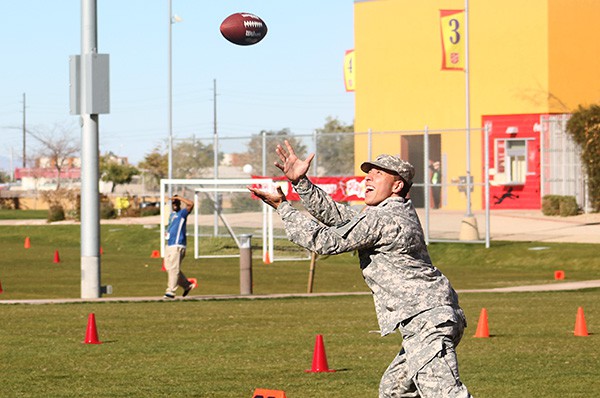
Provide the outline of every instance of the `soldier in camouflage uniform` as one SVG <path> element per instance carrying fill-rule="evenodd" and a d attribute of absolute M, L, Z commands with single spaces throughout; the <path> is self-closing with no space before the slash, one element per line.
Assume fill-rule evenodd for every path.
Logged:
<path fill-rule="evenodd" d="M 249 187 L 250 191 L 277 210 L 283 221 L 289 240 L 322 256 L 358 250 L 363 277 L 372 292 L 381 335 L 385 336 L 398 329 L 403 336 L 402 348 L 384 373 L 379 386 L 379 397 L 470 397 L 468 390 L 460 381 L 455 348 L 461 339 L 466 323 L 464 314 L 458 303 L 458 297 L 447 278 L 431 262 L 424 239 L 421 225 L 411 200 L 406 198 L 414 176 L 413 166 L 395 156 L 381 155 L 374 161 L 362 163 L 361 168 L 365 173 L 365 208 L 360 214 L 348 206 L 335 203 L 328 194 L 310 182 L 306 175 L 314 154 L 303 161 L 298 159 L 287 140 L 285 149 L 278 145 L 277 151 L 282 163 L 275 163 L 292 183 L 305 208 L 316 220 L 301 213 L 289 204 L 280 188 L 274 194 Z"/>

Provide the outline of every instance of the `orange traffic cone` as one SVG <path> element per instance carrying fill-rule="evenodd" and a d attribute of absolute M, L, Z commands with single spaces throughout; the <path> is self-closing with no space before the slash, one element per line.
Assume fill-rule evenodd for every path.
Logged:
<path fill-rule="evenodd" d="M 253 397 L 251 398 L 286 398 L 285 392 L 281 390 L 273 390 L 267 389 L 257 388 L 254 390 Z"/>
<path fill-rule="evenodd" d="M 488 316 L 486 308 L 482 308 L 479 319 L 476 331 L 476 333 L 473 337 L 480 338 L 488 338 L 490 337 L 489 333 L 488 324 Z"/>
<path fill-rule="evenodd" d="M 167 271 L 165 267 L 164 259 L 163 258 L 161 271 L 165 272 Z"/>
<path fill-rule="evenodd" d="M 25 249 L 29 249 L 31 247 L 30 238 L 28 237 L 25 238 L 24 247 Z"/>
<path fill-rule="evenodd" d="M 267 252 L 269 251 L 265 252 L 264 261 L 262 261 L 266 264 L 270 264 L 272 263 L 270 259 L 269 252 Z"/>
<path fill-rule="evenodd" d="M 102 255 L 103 255 L 103 249 L 101 245 L 99 249 L 99 254 Z"/>
<path fill-rule="evenodd" d="M 56 263 L 60 263 L 60 258 L 58 250 L 55 250 L 54 257 L 54 258 L 53 262 Z"/>
<path fill-rule="evenodd" d="M 557 280 L 564 280 L 565 278 L 565 272 L 561 270 L 558 270 L 554 272 L 554 279 Z"/>
<path fill-rule="evenodd" d="M 98 336 L 95 319 L 95 315 L 94 313 L 90 313 L 88 317 L 88 322 L 85 339 L 84 343 L 87 344 L 101 344 L 101 343 L 98 338 Z"/>
<path fill-rule="evenodd" d="M 584 337 L 589 335 L 588 332 L 585 319 L 584 312 L 582 307 L 578 307 L 574 332 L 574 335 L 577 336 Z"/>
<path fill-rule="evenodd" d="M 159 250 L 153 250 L 151 256 L 151 258 L 160 258 L 160 254 Z"/>
<path fill-rule="evenodd" d="M 2 285 L 1 284 L 1 280 L 0 282 L 0 294 L 3 293 Z"/>
<path fill-rule="evenodd" d="M 309 373 L 320 372 L 335 372 L 335 370 L 328 368 L 328 365 L 324 345 L 323 340 L 323 336 L 319 334 L 316 337 L 315 345 L 312 364 L 312 368 L 309 370 L 305 370 L 305 372 L 311 372 Z"/>

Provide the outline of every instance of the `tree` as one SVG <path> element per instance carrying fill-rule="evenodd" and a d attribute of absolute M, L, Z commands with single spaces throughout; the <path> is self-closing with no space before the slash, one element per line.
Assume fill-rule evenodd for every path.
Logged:
<path fill-rule="evenodd" d="M 354 125 L 346 125 L 338 120 L 337 118 L 327 117 L 326 122 L 323 128 L 316 129 L 317 135 L 317 149 L 319 164 L 319 172 L 326 175 L 337 176 L 354 175 Z"/>
<path fill-rule="evenodd" d="M 28 131 L 28 133 L 36 139 L 42 146 L 40 153 L 40 157 L 46 158 L 51 166 L 55 168 L 57 172 L 57 180 L 56 191 L 60 190 L 61 174 L 62 170 L 69 164 L 73 157 L 79 153 L 80 149 L 79 141 L 73 138 L 71 129 L 61 125 L 56 125 L 48 131 Z"/>
<path fill-rule="evenodd" d="M 174 146 L 173 167 L 173 172 L 174 178 L 198 178 L 202 177 L 205 170 L 214 167 L 214 154 L 213 145 L 204 145 L 201 141 L 194 139 L 183 141 Z M 222 157 L 222 154 L 219 154 L 219 161 Z"/>
<path fill-rule="evenodd" d="M 0 183 L 5 183 L 10 182 L 11 178 L 5 171 L 0 171 Z"/>
<path fill-rule="evenodd" d="M 597 212 L 600 211 L 600 105 L 592 105 L 588 107 L 584 107 L 580 105 L 575 113 L 573 113 L 567 124 L 567 131 L 581 148 L 581 159 L 587 172 L 588 180 L 588 190 L 593 211 Z"/>
<path fill-rule="evenodd" d="M 126 162 L 122 161 L 112 153 L 109 153 L 99 158 L 99 169 L 102 181 L 113 183 L 110 193 L 114 192 L 117 185 L 129 184 L 134 176 L 139 174 L 139 170 Z"/>
<path fill-rule="evenodd" d="M 266 176 L 281 176 L 281 171 L 273 165 L 275 161 L 280 161 L 275 151 L 277 144 L 283 145 L 284 140 L 288 140 L 294 148 L 297 155 L 301 158 L 305 158 L 307 150 L 305 145 L 298 139 L 292 135 L 289 129 L 286 128 L 279 131 L 262 131 L 258 134 L 252 135 L 251 139 L 248 145 L 248 151 L 244 154 L 242 154 L 242 158 L 245 163 L 251 165 L 255 174 L 259 175 L 263 174 L 263 135 L 265 136 L 266 154 Z"/>
<path fill-rule="evenodd" d="M 148 154 L 144 157 L 144 160 L 139 163 L 138 166 L 143 172 L 147 173 L 154 178 L 157 186 L 160 184 L 160 180 L 164 178 L 168 177 L 168 154 L 163 151 L 160 146 L 156 146 L 153 151 Z"/>

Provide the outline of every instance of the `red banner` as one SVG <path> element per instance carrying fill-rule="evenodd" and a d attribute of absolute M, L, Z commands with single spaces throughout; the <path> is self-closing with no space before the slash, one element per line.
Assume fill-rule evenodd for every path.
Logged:
<path fill-rule="evenodd" d="M 364 177 L 310 177 L 311 182 L 328 193 L 336 202 L 363 201 L 365 196 Z M 288 200 L 295 201 L 301 200 L 294 190 L 292 184 L 284 177 L 273 177 L 274 183 L 281 187 Z M 270 190 L 275 190 L 274 186 L 268 187 L 260 186 L 261 189 Z M 266 178 L 264 177 L 254 176 L 254 178 Z"/>

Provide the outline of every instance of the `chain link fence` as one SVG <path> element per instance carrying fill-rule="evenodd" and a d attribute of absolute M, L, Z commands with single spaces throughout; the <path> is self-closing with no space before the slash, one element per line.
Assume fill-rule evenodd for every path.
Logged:
<path fill-rule="evenodd" d="M 278 160 L 275 147 L 289 141 L 301 159 L 312 153 L 316 153 L 309 172 L 309 177 L 335 177 L 356 176 L 362 178 L 364 174 L 355 168 L 355 156 L 362 160 L 370 160 L 382 153 L 396 154 L 413 164 L 416 172 L 410 196 L 421 218 L 428 242 L 441 241 L 457 241 L 489 244 L 489 203 L 486 198 L 486 165 L 482 163 L 482 154 L 488 150 L 483 129 L 426 130 L 385 132 L 343 133 L 334 132 L 306 135 L 296 135 L 284 130 L 277 132 L 266 132 L 243 137 L 231 137 L 193 138 L 206 147 L 216 148 L 219 156 L 214 158 L 214 167 L 206 167 L 200 177 L 221 179 L 234 178 L 248 178 L 252 176 L 271 177 L 280 177 L 282 172 L 272 164 Z M 466 151 L 467 145 L 471 148 L 484 148 L 475 156 Z M 232 206 L 232 201 L 221 201 L 215 196 L 217 203 L 221 202 L 226 206 Z M 461 151 L 449 151 L 444 148 L 454 148 L 458 146 L 465 148 Z M 443 140 L 453 140 L 452 145 L 442 144 Z M 279 236 L 284 236 L 283 230 L 275 232 Z M 350 205 L 362 206 L 351 201 Z M 215 226 L 219 219 L 215 216 Z M 231 212 L 236 209 L 224 209 Z"/>

